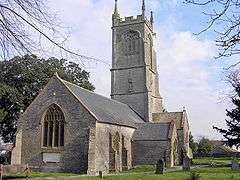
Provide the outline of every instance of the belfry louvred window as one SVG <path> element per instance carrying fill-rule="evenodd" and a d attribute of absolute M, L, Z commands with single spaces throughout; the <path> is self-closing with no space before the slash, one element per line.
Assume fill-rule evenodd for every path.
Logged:
<path fill-rule="evenodd" d="M 64 121 L 65 123 L 64 115 L 62 111 L 59 106 L 58 106 L 54 104 L 50 106 L 46 112 L 44 117 L 43 128 L 43 137 L 42 135 L 43 141 L 43 147 L 63 147 L 64 145 Z"/>
<path fill-rule="evenodd" d="M 123 35 L 124 43 L 124 48 L 125 46 L 124 52 L 126 56 L 131 55 L 138 54 L 139 52 L 140 40 L 139 42 L 140 36 L 140 34 L 138 32 L 131 30 L 129 31 Z"/>

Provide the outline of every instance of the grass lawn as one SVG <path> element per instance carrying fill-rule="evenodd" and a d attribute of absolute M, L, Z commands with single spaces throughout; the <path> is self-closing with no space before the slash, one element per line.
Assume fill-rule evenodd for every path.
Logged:
<path fill-rule="evenodd" d="M 137 166 L 131 169 L 132 170 L 123 171 L 123 173 L 141 173 L 155 171 L 156 167 L 152 165 L 140 165 L 142 166 Z"/>
<path fill-rule="evenodd" d="M 119 175 L 115 175 L 104 177 L 105 180 L 160 180 L 158 179 L 165 180 L 185 180 L 190 176 L 190 172 L 187 172 L 180 171 L 176 172 L 170 172 L 163 175 L 147 174 L 143 172 L 132 172 L 127 174 Z M 216 168 L 202 168 L 193 170 L 192 172 L 196 172 L 196 173 L 200 174 L 200 180 L 223 180 L 238 179 L 240 180 L 240 171 L 238 172 L 232 172 L 230 168 L 228 167 L 220 167 Z M 96 177 L 79 177 L 74 178 L 77 174 L 56 173 L 33 173 L 31 177 L 54 177 L 58 180 L 63 180 L 68 179 L 66 176 L 70 176 L 71 176 L 71 180 L 100 180 L 100 178 Z M 14 177 L 9 177 L 6 179 L 11 179 Z M 141 171 L 139 167 L 137 171 Z M 64 175 L 66 177 L 60 177 Z"/>
<path fill-rule="evenodd" d="M 155 166 L 139 166 L 129 171 L 126 171 L 117 176 L 117 174 L 104 177 L 105 180 L 187 180 L 190 176 L 190 172 L 185 172 L 181 171 L 171 172 L 166 173 L 163 175 L 156 175 L 152 173 L 147 173 L 145 172 L 150 172 L 155 170 Z M 200 168 L 192 170 L 192 172 L 195 172 L 200 175 L 200 180 L 225 180 L 236 179 L 240 180 L 240 171 L 236 172 L 233 172 L 230 167 L 207 167 L 203 168 Z M 88 177 L 82 176 L 81 178 L 78 174 L 64 173 L 39 173 L 35 172 L 31 174 L 31 178 L 38 177 L 53 177 L 57 180 L 65 180 L 69 179 L 74 180 L 100 180 L 100 178 L 96 177 Z M 196 164 L 208 164 L 211 162 L 219 163 L 223 163 L 224 165 L 228 165 L 230 164 L 232 159 L 230 158 L 199 158 L 192 161 Z M 13 179 L 17 177 L 21 177 L 21 173 L 17 175 L 12 175 L 7 177 L 7 179 Z M 71 176 L 71 178 L 67 178 L 67 176 Z"/>
<path fill-rule="evenodd" d="M 32 178 L 43 177 L 57 177 L 66 176 L 64 177 L 71 176 L 79 176 L 79 174 L 67 173 L 46 173 L 36 172 L 32 172 L 30 177 Z M 11 174 L 3 177 L 3 179 L 14 179 L 21 178 L 25 178 L 25 174 L 23 173 L 19 173 L 17 174 Z"/>
<path fill-rule="evenodd" d="M 211 157 L 202 157 L 204 158 L 199 158 L 193 159 L 193 164 L 198 165 L 207 165 L 211 163 L 220 163 L 226 165 L 230 165 L 232 160 L 234 159 L 230 157 L 215 158 Z M 237 160 L 240 161 L 240 159 Z"/>
<path fill-rule="evenodd" d="M 185 180 L 189 178 L 190 176 L 190 172 L 187 172 L 180 171 L 176 172 L 170 172 L 163 175 L 148 174 L 142 173 L 135 173 L 118 176 L 112 176 L 104 177 L 104 179 L 109 180 Z M 232 172 L 230 168 L 226 167 L 220 167 L 218 168 L 204 168 L 193 170 L 194 171 L 199 174 L 200 174 L 200 180 L 225 180 L 236 179 L 240 179 L 240 171 L 238 172 Z M 76 177 L 78 178 L 73 178 L 73 180 L 99 180 L 99 178 L 95 177 Z M 57 179 L 61 180 L 61 178 Z"/>

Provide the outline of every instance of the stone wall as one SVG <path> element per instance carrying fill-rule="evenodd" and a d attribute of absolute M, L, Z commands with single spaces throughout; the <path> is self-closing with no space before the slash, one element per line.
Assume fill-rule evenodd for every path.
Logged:
<path fill-rule="evenodd" d="M 182 135 L 182 143 L 181 145 L 182 147 L 185 151 L 187 156 L 190 157 L 191 155 L 191 153 L 189 145 L 189 132 L 190 134 L 188 119 L 186 111 L 183 111 L 183 128 L 181 133 Z"/>
<path fill-rule="evenodd" d="M 173 112 L 155 113 L 153 115 L 153 121 L 156 122 L 166 122 L 175 121 L 177 130 L 178 144 L 179 162 L 181 165 L 184 154 L 190 156 L 189 141 L 189 127 L 187 114 L 185 110 L 181 112 Z"/>
<path fill-rule="evenodd" d="M 28 166 L 26 165 L 3 165 L 3 175 L 15 174 L 20 173 L 24 173 L 24 172 Z"/>
<path fill-rule="evenodd" d="M 132 109 L 136 112 L 147 122 L 152 122 L 152 112 L 162 112 L 162 99 L 159 93 L 159 86 L 157 68 L 157 63 L 156 54 L 153 45 L 153 39 L 154 33 L 151 25 L 150 27 L 146 18 L 139 15 L 137 19 L 130 17 L 125 20 L 127 21 L 119 21 L 119 19 L 113 18 L 113 36 L 112 38 L 113 42 L 112 46 L 113 51 L 112 53 L 113 57 L 112 62 L 111 77 L 112 81 L 111 88 L 111 97 L 114 99 L 129 105 Z"/>
<path fill-rule="evenodd" d="M 168 162 L 169 162 L 168 166 L 173 167 L 171 166 L 179 165 L 179 148 L 178 135 L 176 127 L 176 125 L 173 120 L 171 123 L 171 134 L 169 138 L 171 139 L 170 144 L 169 142 L 170 146 L 169 153 L 170 154 L 170 158 Z"/>
<path fill-rule="evenodd" d="M 134 166 L 139 165 L 155 165 L 159 159 L 164 158 L 162 159 L 166 160 L 166 151 L 171 148 L 170 147 L 169 141 L 135 141 L 132 143 L 133 159 L 133 164 Z"/>
<path fill-rule="evenodd" d="M 139 116 L 143 119 L 145 119 L 145 114 L 148 114 L 148 102 L 145 100 L 148 98 L 148 94 L 146 93 L 138 93 L 136 94 L 117 95 L 114 95 L 114 99 L 120 102 L 122 102 L 130 106 L 134 111 L 138 113 Z"/>
<path fill-rule="evenodd" d="M 46 171 L 50 170 L 57 171 L 71 172 L 86 173 L 88 168 L 88 157 L 89 139 L 89 135 L 90 129 L 94 129 L 95 123 L 95 119 L 88 112 L 68 90 L 56 77 L 53 77 L 45 88 L 33 102 L 22 116 L 20 122 L 21 126 L 18 127 L 22 129 L 22 144 L 17 143 L 16 149 L 18 152 L 21 148 L 21 164 L 29 164 L 29 166 L 37 167 L 41 170 Z M 51 104 L 56 104 L 60 107 L 64 114 L 65 118 L 65 128 L 64 139 L 65 143 L 63 149 L 53 148 L 43 148 L 41 143 L 42 141 L 41 137 L 42 126 L 41 122 L 44 113 Z M 43 153 L 56 153 L 60 154 L 60 162 L 52 164 L 43 162 Z M 19 153 L 13 153 L 13 160 L 18 156 Z"/>
<path fill-rule="evenodd" d="M 110 151 L 112 148 L 115 158 L 115 170 L 118 171 L 122 171 L 122 166 L 123 166 L 122 162 L 124 158 L 122 156 L 122 149 L 125 148 L 126 149 L 127 161 L 127 169 L 131 168 L 132 164 L 132 159 L 131 140 L 133 133 L 135 129 L 127 127 L 101 123 L 97 123 L 96 126 L 96 153 L 95 168 L 95 172 L 97 173 L 102 170 L 104 174 L 109 172 L 109 164 L 111 163 L 110 156 Z M 114 145 L 114 137 L 118 134 L 120 138 L 119 141 L 119 145 Z M 123 142 L 124 139 L 124 143 Z"/>
<path fill-rule="evenodd" d="M 20 165 L 21 163 L 21 156 L 22 140 L 22 131 L 20 123 L 18 123 L 18 129 L 16 135 L 15 147 L 12 151 L 11 160 L 11 165 Z"/>
<path fill-rule="evenodd" d="M 164 137 L 161 137 L 161 135 L 156 133 L 152 127 L 152 132 L 149 132 L 146 128 L 145 131 L 140 132 L 140 134 L 145 135 L 144 137 L 139 136 L 139 132 L 135 135 L 133 143 L 132 141 L 133 160 L 133 164 L 136 165 L 155 165 L 160 159 L 164 159 L 165 162 L 167 167 L 171 167 L 175 165 L 178 165 L 178 147 L 177 130 L 174 122 L 173 120 L 170 124 L 168 131 L 164 136 Z M 149 136 L 147 135 L 148 133 L 154 133 L 155 137 Z M 152 123 L 152 125 L 157 125 L 157 123 Z M 166 139 L 159 139 L 165 137 Z M 163 129 L 160 131 L 163 132 Z"/>

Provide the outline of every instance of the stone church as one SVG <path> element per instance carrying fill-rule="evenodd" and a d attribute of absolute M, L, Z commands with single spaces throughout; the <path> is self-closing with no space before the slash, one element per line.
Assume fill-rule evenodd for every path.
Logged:
<path fill-rule="evenodd" d="M 154 37 L 153 22 L 153 15 L 148 19 L 145 14 L 145 4 L 144 0 L 142 6 L 142 13 L 135 18 L 129 17 L 121 18 L 118 12 L 117 0 L 115 0 L 115 8 L 112 18 L 112 47 L 111 92 L 111 99 L 86 90 L 62 79 L 56 74 L 50 79 L 48 83 L 22 115 L 19 120 L 15 147 L 12 153 L 12 164 L 27 164 L 31 167 L 43 171 L 68 172 L 74 172 L 92 175 L 96 175 L 100 171 L 107 173 L 114 171 L 119 172 L 137 165 L 154 165 L 160 159 L 164 159 L 168 167 L 180 164 L 184 156 L 191 157 L 191 150 L 189 147 L 189 125 L 186 111 L 176 112 L 169 112 L 163 109 L 162 98 L 159 92 L 159 80 L 157 68 L 157 59 L 153 44 Z"/>

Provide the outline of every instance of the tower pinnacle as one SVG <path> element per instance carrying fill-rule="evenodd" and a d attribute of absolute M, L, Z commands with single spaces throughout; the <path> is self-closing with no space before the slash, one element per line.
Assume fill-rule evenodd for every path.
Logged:
<path fill-rule="evenodd" d="M 142 3 L 142 16 L 145 17 L 146 6 L 145 5 L 145 0 L 143 0 Z"/>
<path fill-rule="evenodd" d="M 118 8 L 118 3 L 117 5 L 118 1 L 119 0 L 115 0 L 115 4 L 114 13 L 113 15 L 116 17 L 119 17 Z"/>
<path fill-rule="evenodd" d="M 151 11 L 151 16 L 150 21 L 152 26 L 153 26 L 154 20 L 153 15 L 153 11 Z"/>

